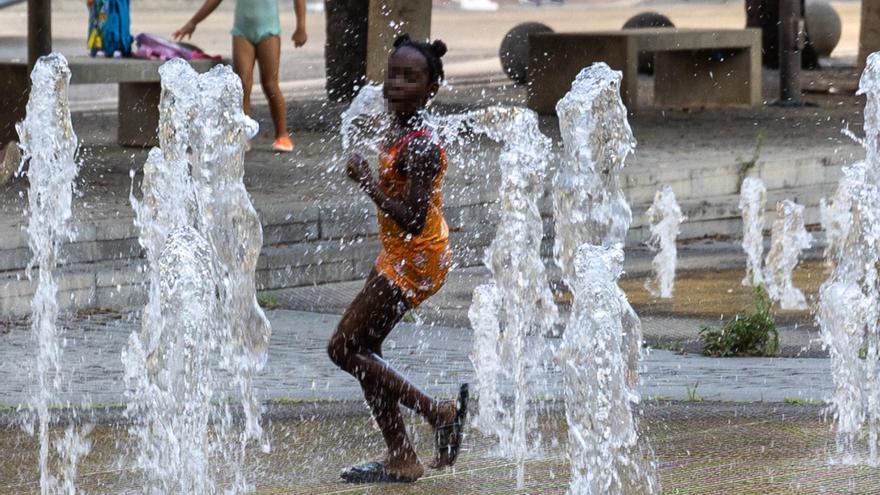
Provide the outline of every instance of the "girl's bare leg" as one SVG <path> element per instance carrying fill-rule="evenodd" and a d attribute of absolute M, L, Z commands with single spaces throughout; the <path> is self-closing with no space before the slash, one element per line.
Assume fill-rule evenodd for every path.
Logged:
<path fill-rule="evenodd" d="M 346 311 L 328 346 L 328 353 L 336 364 L 359 380 L 375 419 L 382 432 L 389 450 L 388 468 L 393 472 L 416 479 L 422 475 L 423 469 L 408 437 L 398 403 L 417 411 L 433 426 L 448 423 L 455 414 L 455 402 L 439 402 L 430 397 L 393 369 L 381 356 L 381 344 L 409 307 L 401 291 L 381 275 L 371 274 L 364 287 Z"/>
<path fill-rule="evenodd" d="M 268 101 L 275 131 L 275 139 L 288 135 L 286 120 L 286 103 L 279 84 L 280 56 L 281 45 L 279 36 L 269 36 L 256 46 L 256 56 L 259 64 L 261 84 L 264 93 Z"/>
<path fill-rule="evenodd" d="M 251 103 L 250 99 L 253 82 L 253 73 L 256 56 L 256 49 L 252 43 L 245 38 L 238 36 L 233 36 L 233 70 L 240 78 L 242 82 L 243 94 L 243 109 L 246 115 L 251 115 Z"/>

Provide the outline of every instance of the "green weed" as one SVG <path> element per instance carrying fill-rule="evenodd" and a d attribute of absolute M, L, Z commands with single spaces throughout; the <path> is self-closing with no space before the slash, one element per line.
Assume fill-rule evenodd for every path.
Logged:
<path fill-rule="evenodd" d="M 258 304 L 262 307 L 269 310 L 277 308 L 281 304 L 276 296 L 269 294 L 262 294 L 258 296 Z"/>
<path fill-rule="evenodd" d="M 686 387 L 688 398 L 687 400 L 693 402 L 699 402 L 703 400 L 702 397 L 698 396 L 696 392 L 699 385 L 699 381 L 694 383 L 693 387 L 687 386 Z"/>
<path fill-rule="evenodd" d="M 751 314 L 739 314 L 719 328 L 703 326 L 699 332 L 703 345 L 703 355 L 718 357 L 743 356 L 775 356 L 779 349 L 779 339 L 775 321 L 772 314 L 772 303 L 762 285 L 753 286 L 753 296 L 754 308 Z"/>
<path fill-rule="evenodd" d="M 764 129 L 759 129 L 756 139 L 756 144 L 751 158 L 747 160 L 740 160 L 736 163 L 739 165 L 738 176 L 737 190 L 741 192 L 741 187 L 744 180 L 752 169 L 755 168 L 759 159 L 767 134 Z"/>

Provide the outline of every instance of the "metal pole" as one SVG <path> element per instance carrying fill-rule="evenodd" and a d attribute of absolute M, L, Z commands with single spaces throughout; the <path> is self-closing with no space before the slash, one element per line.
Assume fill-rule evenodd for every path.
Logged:
<path fill-rule="evenodd" d="M 50 53 L 52 49 L 51 22 L 51 0 L 28 0 L 28 62 L 30 67 L 33 67 L 39 57 Z"/>
<path fill-rule="evenodd" d="M 780 103 L 784 105 L 801 105 L 801 91 L 799 77 L 801 66 L 802 31 L 800 27 L 802 22 L 801 17 L 800 0 L 779 0 L 779 39 Z"/>

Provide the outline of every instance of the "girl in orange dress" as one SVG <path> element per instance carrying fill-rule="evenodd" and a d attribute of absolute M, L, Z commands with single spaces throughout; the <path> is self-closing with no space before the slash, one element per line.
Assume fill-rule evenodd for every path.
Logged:
<path fill-rule="evenodd" d="M 399 407 L 400 403 L 422 415 L 434 428 L 436 449 L 433 467 L 439 469 L 454 464 L 458 454 L 467 407 L 467 384 L 462 385 L 457 400 L 439 401 L 426 394 L 383 360 L 381 346 L 386 337 L 406 312 L 418 305 L 442 287 L 451 264 L 447 225 L 443 216 L 441 187 L 447 165 L 445 151 L 421 118 L 425 106 L 436 93 L 443 78 L 442 57 L 447 49 L 443 42 L 419 43 L 404 35 L 395 41 L 388 65 L 384 89 L 388 110 L 393 115 L 393 123 L 384 141 L 379 159 L 379 178 L 375 180 L 365 159 L 357 153 L 352 154 L 347 165 L 347 173 L 376 204 L 382 249 L 364 287 L 345 312 L 328 346 L 328 354 L 335 364 L 358 379 L 388 448 L 386 459 L 346 469 L 341 475 L 344 480 L 357 483 L 396 481 L 411 482 L 422 476 L 424 469 L 408 437 Z"/>

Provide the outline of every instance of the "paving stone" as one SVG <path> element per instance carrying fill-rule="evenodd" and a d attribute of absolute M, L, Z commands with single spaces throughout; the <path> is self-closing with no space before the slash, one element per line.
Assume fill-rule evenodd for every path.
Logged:
<path fill-rule="evenodd" d="M 832 388 L 828 359 L 796 358 L 710 358 L 697 355 L 680 355 L 670 351 L 653 350 L 646 353 L 642 374 L 642 392 L 644 396 L 686 400 L 693 391 L 706 400 L 781 402 L 786 399 L 823 400 Z M 268 312 L 273 330 L 267 367 L 256 379 L 256 386 L 262 399 L 289 398 L 303 400 L 355 400 L 361 397 L 360 387 L 352 377 L 335 368 L 326 355 L 326 345 L 339 317 L 335 315 L 279 310 Z M 122 402 L 122 370 L 121 353 L 129 334 L 139 326 L 136 315 L 115 315 L 111 313 L 63 320 L 65 344 L 62 360 L 66 390 L 58 399 L 73 404 L 109 404 Z M 473 371 L 468 356 L 471 351 L 472 334 L 468 329 L 426 324 L 401 323 L 385 341 L 385 356 L 394 366 L 432 394 L 451 395 L 461 381 L 473 381 Z M 0 405 L 16 406 L 26 401 L 29 379 L 26 371 L 35 350 L 26 326 L 20 326 L 0 335 Z M 537 380 L 545 397 L 558 397 L 561 392 L 561 376 L 553 370 L 541 375 Z"/>

